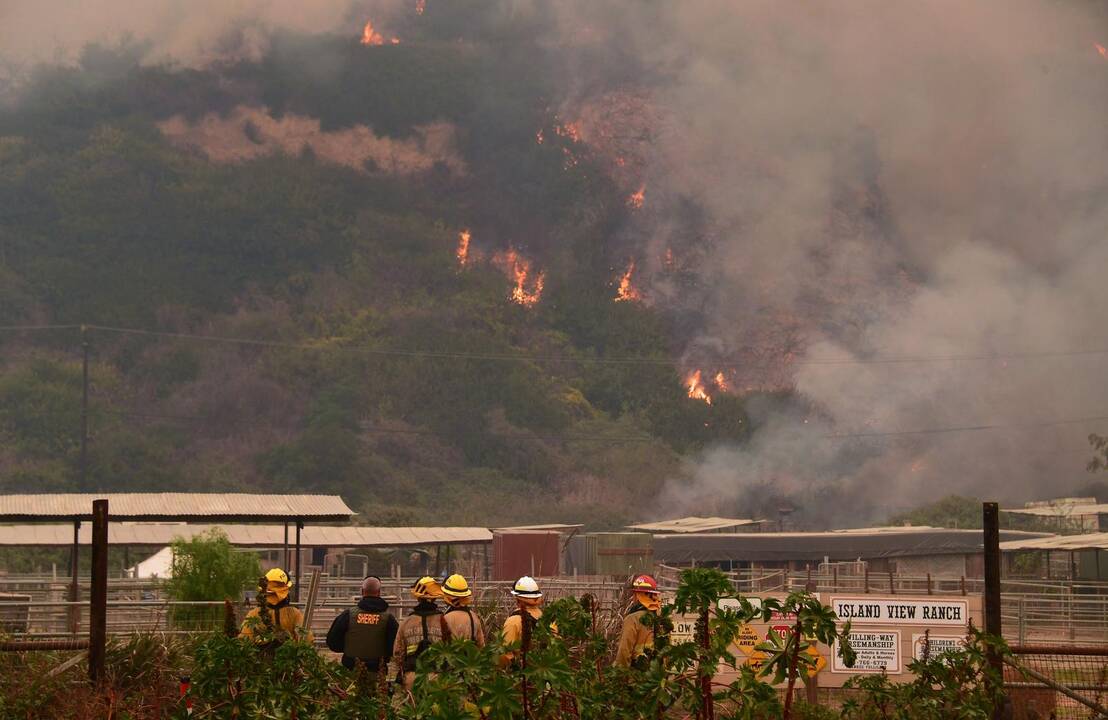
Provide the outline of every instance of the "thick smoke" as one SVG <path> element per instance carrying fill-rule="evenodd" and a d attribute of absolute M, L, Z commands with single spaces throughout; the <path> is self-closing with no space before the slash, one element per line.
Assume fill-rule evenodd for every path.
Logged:
<path fill-rule="evenodd" d="M 768 486 L 804 499 L 835 491 L 844 501 L 829 514 L 877 515 L 951 492 L 997 496 L 1010 501 L 1063 494 L 1084 480 L 1085 435 L 1105 422 L 1043 423 L 1108 415 L 1103 355 L 1047 356 L 875 363 L 873 359 L 1005 356 L 1106 348 L 1101 311 L 1108 301 L 1106 229 L 1108 62 L 1096 49 L 1103 16 L 1099 5 L 1029 1 L 890 3 L 881 1 L 823 4 L 719 1 L 693 3 L 577 3 L 562 5 L 561 32 L 580 39 L 583 28 L 609 28 L 600 42 L 616 45 L 640 64 L 665 127 L 655 133 L 645 173 L 656 211 L 633 229 L 655 259 L 673 231 L 660 217 L 675 214 L 678 199 L 692 199 L 706 210 L 710 222 L 699 272 L 709 289 L 704 324 L 690 344 L 689 363 L 735 363 L 737 387 L 775 386 L 786 377 L 829 418 L 817 422 L 770 414 L 748 447 L 711 449 L 691 471 L 693 482 L 674 481 L 658 512 L 740 510 Z M 568 105 L 586 104 L 598 78 L 578 63 Z M 986 428 L 891 436 L 884 433 L 982 427 Z"/>
<path fill-rule="evenodd" d="M 0 4 L 0 59 L 20 63 L 72 61 L 89 44 L 114 46 L 127 40 L 141 44 L 147 62 L 170 62 L 187 66 L 201 66 L 217 60 L 256 59 L 264 54 L 273 32 L 286 31 L 309 33 L 338 32 L 356 34 L 368 17 L 387 31 L 388 18 L 403 4 L 398 0 L 178 0 L 41 0 L 7 0 Z"/>

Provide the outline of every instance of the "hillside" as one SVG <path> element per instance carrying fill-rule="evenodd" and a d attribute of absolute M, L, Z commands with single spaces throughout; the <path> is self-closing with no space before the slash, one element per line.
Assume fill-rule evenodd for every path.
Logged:
<path fill-rule="evenodd" d="M 265 58 L 197 69 L 139 64 L 136 47 L 87 48 L 77 66 L 38 66 L 0 111 L 0 326 L 90 326 L 91 388 L 89 471 L 83 483 L 78 472 L 82 333 L 76 327 L 0 333 L 0 484 L 5 491 L 116 490 L 257 490 L 340 493 L 373 522 L 498 524 L 572 519 L 606 527 L 654 514 L 663 485 L 688 473 L 681 459 L 716 440 L 742 442 L 751 425 L 742 400 L 705 381 L 690 391 L 679 357 L 683 317 L 654 308 L 638 294 L 618 230 L 640 209 L 599 151 L 574 136 L 553 111 L 560 89 L 545 64 L 517 60 L 542 49 L 528 39 L 494 44 L 473 16 L 464 43 L 449 40 L 462 20 L 446 17 L 410 30 L 402 44 L 364 45 L 355 37 L 286 35 L 276 38 Z M 676 264 L 667 272 L 673 284 L 693 281 Z"/>
<path fill-rule="evenodd" d="M 55 12 L 26 1 L 0 30 L 0 370 L 0 484 L 7 488 L 315 489 L 340 492 L 375 520 L 516 523 L 575 519 L 610 528 L 630 519 L 693 514 L 788 516 L 798 526 L 822 528 L 882 520 L 949 495 L 1018 502 L 1057 495 L 1085 482 L 1090 435 L 1104 436 L 1108 389 L 1103 378 L 1108 163 L 1102 123 L 1108 101 L 1105 3 L 851 4 L 822 8 L 779 3 L 633 3 L 626 0 L 342 0 L 212 3 L 182 16 L 178 2 L 154 0 L 97 10 L 65 2 Z M 86 326 L 92 372 L 90 473 L 77 472 L 82 325 Z"/>

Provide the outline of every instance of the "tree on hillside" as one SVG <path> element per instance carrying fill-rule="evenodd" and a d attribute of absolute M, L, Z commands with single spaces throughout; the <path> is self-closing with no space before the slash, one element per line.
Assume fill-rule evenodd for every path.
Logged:
<path fill-rule="evenodd" d="M 173 557 L 167 589 L 171 598 L 180 601 L 219 601 L 229 598 L 237 601 L 244 589 L 255 586 L 261 573 L 257 554 L 237 551 L 230 543 L 225 533 L 217 528 L 189 539 L 177 538 L 172 542 Z M 216 622 L 222 613 L 222 608 L 194 607 L 176 608 L 173 617 L 175 624 L 193 627 L 210 622 Z"/>
<path fill-rule="evenodd" d="M 955 495 L 949 495 L 937 501 L 891 517 L 887 520 L 889 525 L 923 525 L 948 528 L 982 528 L 982 511 L 980 499 Z"/>
<path fill-rule="evenodd" d="M 1088 471 L 1093 473 L 1108 470 L 1108 437 L 1095 434 L 1090 434 L 1088 440 L 1094 451 L 1094 456 L 1090 461 L 1087 466 Z"/>

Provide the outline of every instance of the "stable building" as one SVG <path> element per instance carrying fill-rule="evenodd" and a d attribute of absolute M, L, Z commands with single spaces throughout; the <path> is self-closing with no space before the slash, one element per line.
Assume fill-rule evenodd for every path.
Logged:
<path fill-rule="evenodd" d="M 728 570 L 778 569 L 791 571 L 818 570 L 824 566 L 844 565 L 853 568 L 885 573 L 975 578 L 983 576 L 983 535 L 981 530 L 938 528 L 923 526 L 897 526 L 817 532 L 792 532 L 667 534 L 654 536 L 654 552 L 657 562 L 672 566 L 710 566 Z M 1001 530 L 1001 541 L 1041 538 L 1048 534 Z"/>

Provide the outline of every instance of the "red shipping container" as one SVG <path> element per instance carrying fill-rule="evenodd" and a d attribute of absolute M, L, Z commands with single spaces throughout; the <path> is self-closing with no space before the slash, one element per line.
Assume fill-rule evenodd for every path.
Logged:
<path fill-rule="evenodd" d="M 495 532 L 493 542 L 493 577 L 497 580 L 514 580 L 524 575 L 545 576 L 558 576 L 562 537 L 559 532 L 525 531 Z"/>

